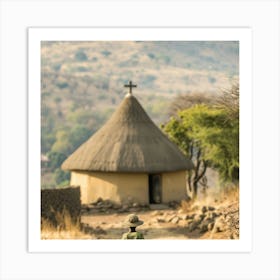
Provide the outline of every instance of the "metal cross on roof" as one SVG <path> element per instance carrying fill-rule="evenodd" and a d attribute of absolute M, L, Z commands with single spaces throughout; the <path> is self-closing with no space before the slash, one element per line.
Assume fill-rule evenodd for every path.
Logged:
<path fill-rule="evenodd" d="M 124 87 L 129 87 L 129 93 L 132 94 L 132 89 L 133 87 L 137 87 L 137 85 L 133 85 L 132 81 L 130 81 L 129 84 L 125 84 Z"/>

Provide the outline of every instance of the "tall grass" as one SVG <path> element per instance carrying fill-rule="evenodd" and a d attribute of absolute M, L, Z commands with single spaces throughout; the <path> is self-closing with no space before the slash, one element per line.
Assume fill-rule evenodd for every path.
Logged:
<path fill-rule="evenodd" d="M 92 239 L 92 236 L 88 234 L 85 234 L 81 229 L 80 221 L 74 222 L 73 221 L 70 214 L 69 215 L 69 211 L 64 208 L 62 212 L 54 212 L 54 216 L 57 223 L 56 227 L 50 220 L 43 218 L 41 218 L 41 239 Z"/>

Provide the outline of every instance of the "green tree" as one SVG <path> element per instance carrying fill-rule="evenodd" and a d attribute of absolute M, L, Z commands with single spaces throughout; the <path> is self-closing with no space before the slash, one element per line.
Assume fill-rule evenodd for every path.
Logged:
<path fill-rule="evenodd" d="M 87 140 L 92 133 L 92 131 L 85 126 L 81 125 L 76 125 L 71 128 L 72 129 L 63 130 L 59 130 L 56 134 L 56 140 L 51 149 L 51 152 L 55 154 L 61 154 L 66 156 L 64 157 L 68 156 L 75 150 L 84 142 Z"/>
<path fill-rule="evenodd" d="M 63 154 L 68 155 L 71 153 L 72 149 L 72 145 L 71 140 L 69 136 L 69 130 L 60 130 L 56 132 L 56 140 L 54 144 L 52 146 L 51 151 L 54 152 Z"/>
<path fill-rule="evenodd" d="M 88 59 L 87 55 L 86 54 L 83 50 L 78 50 L 75 54 L 75 59 L 79 61 L 87 61 Z"/>
<path fill-rule="evenodd" d="M 55 136 L 53 133 L 55 121 L 51 108 L 45 105 L 43 106 L 42 104 L 41 117 L 41 153 L 45 154 L 46 153 L 50 150 L 52 146 L 55 141 Z"/>
<path fill-rule="evenodd" d="M 48 158 L 50 162 L 49 161 L 49 166 L 51 170 L 52 171 L 56 170 L 58 167 L 59 169 L 62 163 L 66 158 L 66 155 L 58 152 L 49 152 L 48 154 Z"/>
<path fill-rule="evenodd" d="M 199 184 L 204 184 L 206 170 L 210 166 L 218 171 L 222 181 L 231 181 L 235 182 L 239 180 L 239 106 L 235 105 L 234 110 L 231 105 L 227 107 L 225 104 L 233 104 L 230 102 L 221 104 L 217 101 L 216 105 L 209 105 L 201 104 L 192 106 L 185 110 L 179 111 L 176 116 L 171 118 L 169 122 L 163 127 L 164 132 L 168 134 L 172 141 L 174 141 L 190 159 L 194 162 L 195 168 L 189 173 L 188 182 L 189 189 L 193 192 L 193 198 L 196 197 Z M 225 92 L 222 94 L 226 95 L 229 93 Z M 239 94 L 239 86 L 234 89 L 238 89 Z M 238 103 L 235 100 L 234 104 Z M 228 100 L 232 100 L 232 97 Z"/>
<path fill-rule="evenodd" d="M 73 152 L 75 150 L 92 135 L 92 131 L 86 127 L 82 125 L 77 125 L 70 130 L 70 142 L 72 147 L 71 148 L 71 152 Z"/>
<path fill-rule="evenodd" d="M 200 105 L 191 109 L 187 109 L 178 113 L 178 117 L 172 117 L 168 123 L 163 127 L 164 132 L 168 134 L 170 139 L 178 145 L 184 153 L 194 164 L 194 169 L 188 172 L 188 185 L 189 191 L 193 193 L 193 199 L 196 199 L 199 183 L 204 178 L 207 168 L 209 164 L 207 160 L 204 156 L 204 151 L 201 139 L 198 135 L 199 126 L 196 122 L 196 118 L 194 110 L 199 111 L 203 110 L 203 108 L 199 108 Z"/>
<path fill-rule="evenodd" d="M 57 168 L 54 173 L 55 182 L 59 185 L 67 185 L 69 184 L 70 176 L 70 172 L 61 170 L 60 168 Z"/>
<path fill-rule="evenodd" d="M 101 53 L 106 57 L 110 56 L 111 54 L 111 52 L 107 50 L 101 51 Z"/>

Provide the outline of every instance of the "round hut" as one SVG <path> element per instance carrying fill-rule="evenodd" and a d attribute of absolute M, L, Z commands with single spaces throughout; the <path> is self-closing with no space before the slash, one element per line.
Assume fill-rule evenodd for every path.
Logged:
<path fill-rule="evenodd" d="M 149 117 L 138 101 L 132 94 L 130 89 L 130 93 L 127 94 L 117 110 L 113 114 L 109 121 L 66 159 L 62 165 L 62 169 L 71 171 L 71 185 L 80 186 L 81 190 L 81 201 L 85 204 L 94 202 L 99 198 L 111 200 L 118 203 L 126 202 L 129 199 L 136 202 L 148 204 L 157 203 L 166 203 L 172 201 L 179 201 L 185 198 L 186 194 L 186 170 L 193 168 L 192 162 L 186 158 L 176 145 L 168 139 Z"/>

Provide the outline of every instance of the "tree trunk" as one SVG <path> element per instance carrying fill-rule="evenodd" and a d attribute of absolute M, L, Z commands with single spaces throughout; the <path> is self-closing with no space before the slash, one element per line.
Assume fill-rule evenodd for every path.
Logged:
<path fill-rule="evenodd" d="M 198 186 L 198 182 L 194 182 L 193 185 L 193 191 L 192 200 L 196 200 L 197 198 Z"/>

